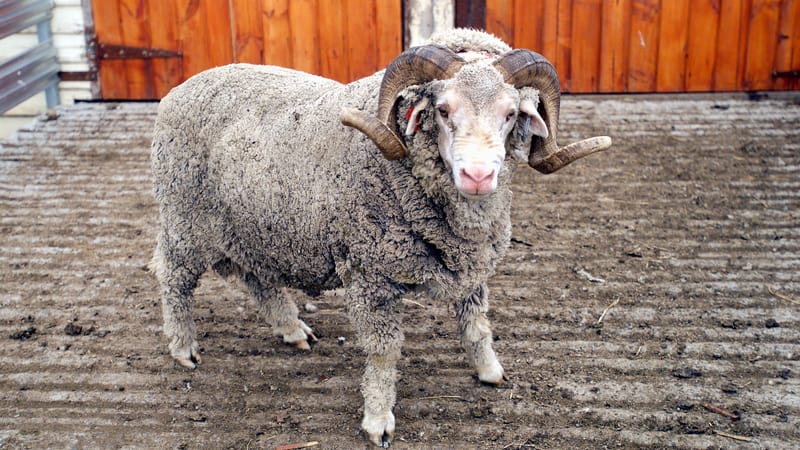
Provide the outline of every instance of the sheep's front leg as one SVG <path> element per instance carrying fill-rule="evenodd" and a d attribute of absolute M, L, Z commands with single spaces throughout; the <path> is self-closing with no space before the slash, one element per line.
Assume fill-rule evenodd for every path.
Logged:
<path fill-rule="evenodd" d="M 313 342 L 318 341 L 311 328 L 298 318 L 298 308 L 294 302 L 273 286 L 261 283 L 255 275 L 248 273 L 243 276 L 244 281 L 257 301 L 262 312 L 276 335 L 281 335 L 284 342 L 303 350 L 310 350 L 309 340 Z"/>
<path fill-rule="evenodd" d="M 397 375 L 396 364 L 400 357 L 403 337 L 396 308 L 399 293 L 390 288 L 378 290 L 373 285 L 371 289 L 350 289 L 347 295 L 347 309 L 361 345 L 367 353 L 366 369 L 363 376 L 361 388 L 364 399 L 364 415 L 361 426 L 373 444 L 386 448 L 394 435 L 395 427 L 395 419 L 392 411 L 396 398 L 396 390 L 395 386 Z"/>
<path fill-rule="evenodd" d="M 505 380 L 503 368 L 499 362 L 492 347 L 493 340 L 489 322 L 486 316 L 488 309 L 488 287 L 484 283 L 469 296 L 461 301 L 457 306 L 458 321 L 461 338 L 461 344 L 478 374 L 479 380 L 484 383 L 500 386 Z"/>

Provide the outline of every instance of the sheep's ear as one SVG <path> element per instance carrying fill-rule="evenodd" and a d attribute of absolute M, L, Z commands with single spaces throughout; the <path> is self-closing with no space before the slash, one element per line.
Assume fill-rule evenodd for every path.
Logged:
<path fill-rule="evenodd" d="M 525 98 L 520 103 L 520 110 L 523 114 L 521 116 L 524 138 L 529 134 L 538 136 L 544 139 L 548 137 L 549 134 L 547 126 L 537 108 L 537 102 L 529 98 Z"/>
<path fill-rule="evenodd" d="M 508 139 L 508 150 L 513 158 L 521 162 L 528 162 L 534 136 L 545 140 L 549 134 L 548 129 L 542 115 L 538 110 L 538 92 L 531 88 L 526 87 L 521 90 L 520 112 L 515 125 Z"/>
<path fill-rule="evenodd" d="M 416 133 L 419 128 L 419 114 L 429 105 L 429 99 L 427 96 L 423 96 L 419 101 L 409 107 L 405 114 L 405 117 L 407 124 L 405 131 L 405 136 L 409 137 Z"/>

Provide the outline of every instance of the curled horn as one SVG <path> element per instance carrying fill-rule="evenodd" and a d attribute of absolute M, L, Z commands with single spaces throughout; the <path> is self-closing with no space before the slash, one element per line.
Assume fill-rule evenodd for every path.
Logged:
<path fill-rule="evenodd" d="M 549 61 L 540 54 L 524 49 L 517 49 L 506 53 L 493 64 L 503 76 L 506 82 L 518 88 L 529 86 L 539 90 L 540 100 L 544 110 L 542 116 L 548 129 L 548 137 L 544 139 L 534 139 L 529 158 L 529 165 L 538 171 L 546 174 L 554 172 L 576 160 L 595 152 L 607 149 L 611 144 L 611 138 L 607 136 L 600 136 L 587 139 L 559 148 L 557 144 L 556 135 L 560 106 L 560 85 L 556 70 Z"/>
<path fill-rule="evenodd" d="M 448 48 L 436 45 L 427 45 L 412 48 L 399 55 L 387 68 L 382 81 L 379 93 L 377 117 L 373 117 L 357 109 L 344 108 L 340 119 L 343 124 L 357 129 L 370 138 L 378 147 L 387 159 L 393 160 L 405 157 L 409 151 L 395 130 L 397 120 L 395 106 L 398 94 L 408 86 L 425 83 L 432 80 L 451 78 L 461 67 L 465 61 Z"/>

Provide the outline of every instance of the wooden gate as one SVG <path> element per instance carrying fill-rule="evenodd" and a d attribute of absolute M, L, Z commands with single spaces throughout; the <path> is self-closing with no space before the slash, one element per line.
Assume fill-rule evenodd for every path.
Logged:
<path fill-rule="evenodd" d="M 800 0 L 485 0 L 485 28 L 515 46 L 529 48 L 540 52 L 555 65 L 561 78 L 563 90 L 576 93 L 627 92 L 734 91 L 800 89 Z"/>
<path fill-rule="evenodd" d="M 174 86 L 202 70 L 234 62 L 280 65 L 318 74 L 344 82 L 371 74 L 388 64 L 402 49 L 402 23 L 401 0 L 94 0 L 92 6 L 96 37 L 93 50 L 98 64 L 101 95 L 103 99 L 157 99 L 162 97 Z"/>
<path fill-rule="evenodd" d="M 469 17 L 459 24 L 488 29 L 514 46 L 538 50 L 554 63 L 561 78 L 563 91 L 576 93 L 683 92 L 800 89 L 800 0 L 456 0 L 456 17 Z M 346 82 L 372 73 L 388 64 L 402 49 L 402 0 L 96 0 L 92 3 L 96 34 L 94 53 L 99 65 L 101 96 L 106 99 L 156 99 L 190 76 L 210 67 L 236 62 L 273 64 L 296 68 Z"/>

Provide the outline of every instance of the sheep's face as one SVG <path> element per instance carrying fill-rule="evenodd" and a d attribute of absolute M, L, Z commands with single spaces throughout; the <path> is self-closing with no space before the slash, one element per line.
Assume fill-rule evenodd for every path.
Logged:
<path fill-rule="evenodd" d="M 409 118 L 406 135 L 414 134 L 417 121 L 416 114 L 424 109 L 432 102 L 433 113 L 438 130 L 438 150 L 443 161 L 451 172 L 453 183 L 460 194 L 469 199 L 481 199 L 495 192 L 498 186 L 498 177 L 506 156 L 506 141 L 520 118 L 524 119 L 526 128 L 533 134 L 547 137 L 547 128 L 536 110 L 536 104 L 529 99 L 520 100 L 520 94 L 514 87 L 504 82 L 500 73 L 489 64 L 474 63 L 465 65 L 452 79 L 432 83 L 433 99 L 424 98 L 415 105 Z"/>

